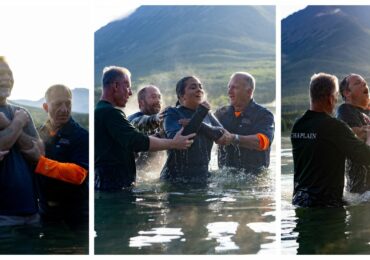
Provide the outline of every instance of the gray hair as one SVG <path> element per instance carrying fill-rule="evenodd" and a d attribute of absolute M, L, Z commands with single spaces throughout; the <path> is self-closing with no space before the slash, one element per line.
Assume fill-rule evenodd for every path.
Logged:
<path fill-rule="evenodd" d="M 331 95 L 336 89 L 338 85 L 338 78 L 334 75 L 329 74 L 325 73 L 317 73 L 319 74 L 314 74 L 311 78 L 309 89 L 310 93 L 311 102 L 319 102 Z"/>
<path fill-rule="evenodd" d="M 116 66 L 108 66 L 103 69 L 103 73 L 102 80 L 103 88 L 108 86 L 108 85 L 112 83 L 116 80 L 124 76 L 125 75 L 129 78 L 131 78 L 131 74 L 129 70 L 127 68 Z"/>
<path fill-rule="evenodd" d="M 236 72 L 231 75 L 230 80 L 236 76 L 238 76 L 242 77 L 245 81 L 247 86 L 251 88 L 253 91 L 255 88 L 255 78 L 250 74 L 246 72 Z"/>

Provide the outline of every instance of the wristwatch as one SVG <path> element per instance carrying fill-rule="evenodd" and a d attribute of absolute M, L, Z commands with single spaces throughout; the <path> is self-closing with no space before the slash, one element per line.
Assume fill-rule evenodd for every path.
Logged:
<path fill-rule="evenodd" d="M 238 146 L 240 142 L 240 138 L 238 134 L 235 134 L 233 140 L 232 139 L 232 143 L 234 146 Z"/>

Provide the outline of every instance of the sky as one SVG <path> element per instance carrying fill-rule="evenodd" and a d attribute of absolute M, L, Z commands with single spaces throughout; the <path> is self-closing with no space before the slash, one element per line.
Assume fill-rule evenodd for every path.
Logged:
<path fill-rule="evenodd" d="M 1 34 L 0 47 L 0 56 L 6 57 L 13 72 L 15 81 L 14 87 L 10 99 L 20 99 L 37 100 L 43 97 L 45 90 L 53 84 L 64 84 L 72 88 L 82 87 L 87 88 L 93 85 L 93 37 L 95 31 L 110 22 L 128 15 L 141 5 L 146 4 L 170 4 L 174 1 L 163 1 L 145 0 L 137 1 L 115 0 L 0 0 L 0 30 Z M 188 0 L 175 3 L 186 4 L 243 4 L 245 1 L 226 1 Z M 280 10 L 282 17 L 305 7 L 304 5 L 284 5 Z M 248 4 L 258 4 L 260 1 L 248 1 Z M 267 1 L 267 4 L 273 4 L 277 1 Z"/>
<path fill-rule="evenodd" d="M 86 0 L 69 0 L 59 1 L 37 0 L 1 0 L 0 5 L 0 30 L 1 34 L 0 47 L 0 55 L 5 56 L 13 72 L 15 82 L 12 93 L 9 99 L 20 99 L 37 100 L 43 97 L 47 88 L 54 84 L 64 84 L 73 89 L 79 87 L 88 88 L 92 86 L 93 56 L 93 36 L 90 21 L 90 2 Z"/>

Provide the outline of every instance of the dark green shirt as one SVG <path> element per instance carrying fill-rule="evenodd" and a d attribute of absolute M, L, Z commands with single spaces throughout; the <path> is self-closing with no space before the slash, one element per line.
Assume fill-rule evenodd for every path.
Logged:
<path fill-rule="evenodd" d="M 125 186 L 129 186 L 136 179 L 135 152 L 146 151 L 149 149 L 149 138 L 146 134 L 141 133 L 127 120 L 126 116 L 122 110 L 114 107 L 108 101 L 99 101 L 95 109 L 95 188 L 100 189 L 119 189 Z"/>
<path fill-rule="evenodd" d="M 325 113 L 308 110 L 302 117 L 297 120 L 293 127 L 291 135 L 291 139 L 293 151 L 294 169 L 294 189 L 293 204 L 306 207 L 327 206 L 339 206 L 343 204 L 342 202 L 344 183 L 344 177 L 345 157 L 349 158 L 357 163 L 365 165 L 370 165 L 370 147 L 356 137 L 348 126 L 343 122 L 332 117 Z"/>

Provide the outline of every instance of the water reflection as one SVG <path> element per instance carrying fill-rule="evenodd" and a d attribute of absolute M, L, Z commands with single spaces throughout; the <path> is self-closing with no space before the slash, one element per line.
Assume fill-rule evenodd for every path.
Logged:
<path fill-rule="evenodd" d="M 282 215 L 281 229 L 282 243 L 282 252 L 285 254 L 370 254 L 370 221 L 370 191 L 360 195 L 358 194 L 344 193 L 344 199 L 348 205 L 342 208 L 318 208 L 310 209 L 296 208 L 292 206 L 291 201 L 293 189 L 293 164 L 290 146 L 288 138 L 284 138 L 282 145 L 284 152 L 282 158 Z"/>
<path fill-rule="evenodd" d="M 213 176 L 208 183 L 201 185 L 175 185 L 152 180 L 138 183 L 138 187 L 131 191 L 123 191 L 107 193 L 97 192 L 95 198 L 95 222 L 96 232 L 95 249 L 97 254 L 221 254 L 255 254 L 267 248 L 271 251 L 276 242 L 274 225 L 275 215 L 274 190 L 271 186 L 275 178 L 269 170 L 259 177 L 242 175 L 232 175 L 227 172 L 219 172 L 213 171 Z M 264 228 L 257 228 L 265 225 L 269 226 Z"/>

